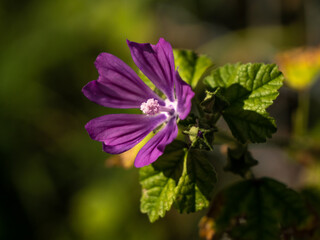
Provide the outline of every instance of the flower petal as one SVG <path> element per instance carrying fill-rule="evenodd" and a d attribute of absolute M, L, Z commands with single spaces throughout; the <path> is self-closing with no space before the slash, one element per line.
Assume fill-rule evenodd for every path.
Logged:
<path fill-rule="evenodd" d="M 143 167 L 150 164 L 158 159 L 158 157 L 162 155 L 165 149 L 166 145 L 170 144 L 176 137 L 178 132 L 178 129 L 175 118 L 171 118 L 165 127 L 161 130 L 143 146 L 137 155 L 134 165 L 138 168 Z"/>
<path fill-rule="evenodd" d="M 180 119 L 183 120 L 187 117 L 191 109 L 192 103 L 191 105 L 191 100 L 194 96 L 195 94 L 192 90 L 191 86 L 182 80 L 178 72 L 179 71 L 176 71 L 175 76 L 175 86 L 177 102 L 177 109 L 179 116 Z"/>
<path fill-rule="evenodd" d="M 131 68 L 118 58 L 108 53 L 102 53 L 96 58 L 95 65 L 99 73 L 99 77 L 98 80 L 89 82 L 82 90 L 84 95 L 90 100 L 106 107 L 117 108 L 139 108 L 141 104 L 151 98 L 157 99 L 160 104 L 164 105 L 163 100 L 150 89 L 137 75 Z"/>
<path fill-rule="evenodd" d="M 96 118 L 88 122 L 85 127 L 91 138 L 95 140 L 103 142 L 103 148 L 106 153 L 116 154 L 124 152 L 128 150 L 140 142 L 145 137 L 154 129 L 164 122 L 167 117 L 163 113 L 155 116 L 150 116 L 139 114 L 111 114 Z"/>
<path fill-rule="evenodd" d="M 172 103 L 174 100 L 174 73 L 175 69 L 174 62 L 173 51 L 171 45 L 162 38 L 161 37 L 159 41 L 156 45 L 152 45 L 148 43 L 142 44 L 131 42 L 127 40 L 128 45 L 130 49 L 133 60 L 140 70 L 153 82 L 155 86 L 163 92 L 168 98 Z"/>

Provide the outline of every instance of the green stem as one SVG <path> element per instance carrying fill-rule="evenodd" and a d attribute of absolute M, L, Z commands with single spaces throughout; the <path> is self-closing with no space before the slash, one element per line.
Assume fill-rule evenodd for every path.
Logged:
<path fill-rule="evenodd" d="M 309 89 L 307 89 L 298 92 L 298 106 L 294 115 L 294 130 L 293 134 L 295 138 L 300 137 L 306 134 L 308 127 L 309 107 L 310 96 L 309 93 Z"/>

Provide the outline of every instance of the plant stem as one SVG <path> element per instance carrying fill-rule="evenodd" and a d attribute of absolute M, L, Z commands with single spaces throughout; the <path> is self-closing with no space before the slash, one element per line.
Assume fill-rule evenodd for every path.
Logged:
<path fill-rule="evenodd" d="M 309 94 L 309 89 L 305 89 L 298 92 L 298 106 L 294 115 L 294 120 L 293 118 L 294 126 L 294 130 L 293 134 L 295 138 L 298 138 L 306 134 L 308 128 L 309 108 L 310 95 Z"/>

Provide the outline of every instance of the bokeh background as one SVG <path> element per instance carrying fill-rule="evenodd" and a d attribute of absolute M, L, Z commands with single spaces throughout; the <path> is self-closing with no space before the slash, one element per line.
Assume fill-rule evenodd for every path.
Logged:
<path fill-rule="evenodd" d="M 26 1 L 12 0 L 0 0 L 0 156 L 1 160 L 0 173 L 1 188 L 0 199 L 0 239 L 72 240 L 133 239 L 198 239 L 198 221 L 205 212 L 180 216 L 173 210 L 166 217 L 153 224 L 149 223 L 146 215 L 141 214 L 139 210 L 140 189 L 137 169 L 110 168 L 106 162 L 109 156 L 102 151 L 101 144 L 90 139 L 84 128 L 85 123 L 95 117 L 120 111 L 101 107 L 87 100 L 81 93 L 81 89 L 87 82 L 96 79 L 98 75 L 93 63 L 99 52 L 109 52 L 119 57 L 136 69 L 125 40 L 156 43 L 162 36 L 176 48 L 186 48 L 209 55 L 217 66 L 230 62 L 241 62 L 256 61 L 269 63 L 275 61 L 275 56 L 283 51 L 300 46 L 316 46 L 320 44 L 320 2 L 316 0 L 114 0 L 30 0 Z M 292 116 L 297 105 L 297 91 L 283 86 L 280 96 L 270 111 L 277 121 L 279 130 L 273 141 L 252 148 L 253 153 L 262 162 L 255 170 L 256 174 L 272 176 L 296 188 L 307 182 L 316 185 L 320 174 L 320 170 L 306 171 L 304 165 L 293 157 L 285 144 L 292 131 Z M 315 83 L 310 92 L 310 108 L 308 125 L 311 129 L 319 125 L 319 84 Z M 233 176 L 220 174 L 220 182 L 230 182 Z M 216 153 L 217 162 L 224 162 L 220 155 Z"/>

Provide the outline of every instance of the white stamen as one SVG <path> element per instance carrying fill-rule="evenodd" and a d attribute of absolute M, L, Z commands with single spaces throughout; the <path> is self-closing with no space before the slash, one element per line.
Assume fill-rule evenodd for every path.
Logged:
<path fill-rule="evenodd" d="M 151 98 L 146 101 L 148 102 L 143 102 L 140 107 L 140 110 L 145 114 L 150 115 L 154 115 L 160 112 L 160 106 L 157 100 L 156 100 L 152 98 Z"/>

